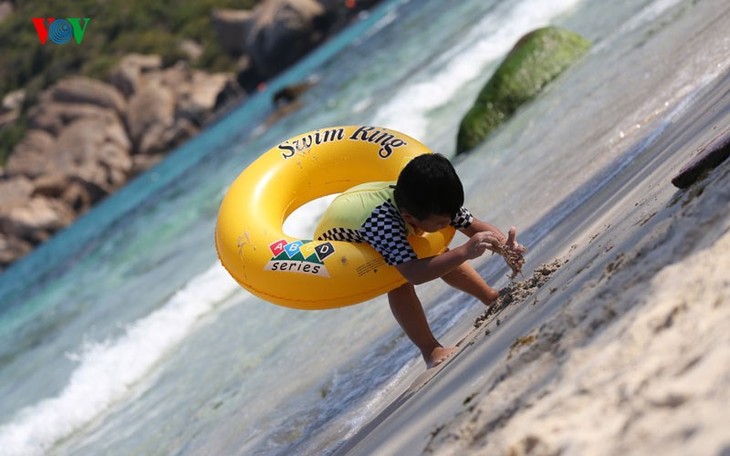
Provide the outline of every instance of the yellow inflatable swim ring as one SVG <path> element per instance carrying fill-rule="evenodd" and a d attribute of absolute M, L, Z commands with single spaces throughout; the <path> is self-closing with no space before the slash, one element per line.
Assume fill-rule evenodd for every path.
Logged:
<path fill-rule="evenodd" d="M 368 182 L 396 180 L 402 168 L 413 157 L 431 152 L 425 145 L 410 137 L 390 129 L 367 126 L 339 126 L 308 132 L 282 142 L 260 156 L 237 177 L 230 187 L 221 204 L 216 227 L 215 240 L 220 261 L 238 283 L 253 294 L 272 303 L 298 309 L 322 309 L 346 306 L 371 299 L 405 283 L 404 277 L 368 244 L 298 239 L 284 233 L 282 227 L 287 217 L 300 206 L 319 197 L 342 192 L 356 185 Z M 455 234 L 452 227 L 436 232 L 408 238 L 420 258 L 432 256 L 444 251 Z"/>

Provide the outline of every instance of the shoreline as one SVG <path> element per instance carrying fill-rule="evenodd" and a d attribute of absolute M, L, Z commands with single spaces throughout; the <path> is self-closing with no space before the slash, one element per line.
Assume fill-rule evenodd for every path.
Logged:
<path fill-rule="evenodd" d="M 677 381 L 674 376 L 721 378 L 728 375 L 727 365 L 710 367 L 694 349 L 691 356 L 673 351 L 693 344 L 682 331 L 698 325 L 715 335 L 728 321 L 728 311 L 711 300 L 727 298 L 728 286 L 718 274 L 711 276 L 706 270 L 727 271 L 730 261 L 727 250 L 729 217 L 722 212 L 730 198 L 726 183 L 730 170 L 728 161 L 685 190 L 676 190 L 669 181 L 700 147 L 730 121 L 730 73 L 725 73 L 698 95 L 672 126 L 635 159 L 641 164 L 623 170 L 574 211 L 532 249 L 529 267 L 557 259 L 564 262 L 538 291 L 508 307 L 486 322 L 469 333 L 458 355 L 435 373 L 424 372 L 405 392 L 335 453 L 339 455 L 415 453 L 416 449 L 425 454 L 456 454 L 478 451 L 483 454 L 525 454 L 538 448 L 545 453 L 569 451 L 585 454 L 641 453 L 659 445 L 671 454 L 711 454 L 722 449 L 720 424 L 723 414 L 717 398 L 707 402 L 687 391 L 675 392 L 679 385 L 690 388 L 692 383 Z M 669 284 L 686 276 L 708 284 L 704 294 L 719 314 L 706 319 L 674 301 L 691 299 L 693 292 Z M 599 366 L 592 359 L 632 349 L 640 353 L 630 360 L 654 365 L 649 374 L 641 363 L 627 370 L 621 361 L 634 352 L 610 359 L 614 364 Z M 677 434 L 697 406 L 715 418 L 697 422 L 691 438 Z M 707 347 L 708 357 L 730 359 L 728 349 Z M 622 328 L 646 339 L 647 348 L 625 339 Z M 707 394 L 727 396 L 715 385 L 706 385 Z M 667 348 L 648 342 L 660 332 Z M 650 427 L 644 424 L 668 419 L 667 426 Z M 646 327 L 635 326 L 641 319 L 650 321 Z M 598 424 L 605 418 L 611 423 L 605 429 Z M 594 372 L 594 377 L 584 378 L 583 371 Z M 619 394 L 627 395 L 623 401 L 615 402 Z M 639 389 L 642 382 L 654 385 Z"/>

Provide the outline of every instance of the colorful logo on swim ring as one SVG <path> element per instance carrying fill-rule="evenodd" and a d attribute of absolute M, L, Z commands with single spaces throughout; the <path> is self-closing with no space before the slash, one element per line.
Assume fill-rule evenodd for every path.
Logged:
<path fill-rule="evenodd" d="M 329 274 L 324 264 L 324 259 L 334 253 L 334 247 L 330 242 L 320 243 L 316 243 L 310 240 L 300 240 L 289 242 L 284 238 L 268 245 L 273 255 L 264 268 L 265 270 L 291 272 L 320 276 L 329 278 Z"/>

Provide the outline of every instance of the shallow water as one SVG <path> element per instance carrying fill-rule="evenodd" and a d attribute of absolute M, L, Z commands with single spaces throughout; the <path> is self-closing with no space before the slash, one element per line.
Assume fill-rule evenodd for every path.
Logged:
<path fill-rule="evenodd" d="M 504 228 L 514 223 L 524 231 L 523 244 L 538 244 L 552 226 L 627 165 L 670 124 L 697 91 L 727 68 L 726 37 L 703 34 L 703 28 L 727 18 L 728 7 L 718 0 L 601 2 L 597 0 L 421 1 L 389 1 L 269 85 L 269 89 L 248 101 L 26 259 L 0 276 L 0 446 L 15 454 L 330 454 L 424 369 L 414 347 L 404 338 L 382 299 L 347 308 L 318 312 L 293 311 L 264 303 L 241 290 L 217 263 L 212 238 L 217 208 L 229 182 L 256 156 L 289 136 L 327 125 L 370 123 L 400 130 L 452 156 L 458 123 L 480 88 L 515 41 L 526 32 L 546 24 L 564 25 L 594 41 L 593 51 L 468 157 L 454 159 L 467 191 L 467 206 L 476 214 Z M 480 303 L 431 283 L 419 288 L 435 331 L 447 343 L 455 343 L 480 311 Z M 313 76 L 319 79 L 299 110 L 267 128 L 271 95 L 278 87 Z M 298 211 L 286 231 L 308 233 L 322 208 L 322 202 Z M 489 281 L 503 286 L 505 269 L 499 261 L 487 259 L 476 264 Z M 644 43 L 661 41 L 661 53 Z"/>

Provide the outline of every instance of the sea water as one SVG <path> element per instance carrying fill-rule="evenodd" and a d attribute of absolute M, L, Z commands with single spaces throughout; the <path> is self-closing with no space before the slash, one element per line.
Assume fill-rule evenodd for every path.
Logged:
<path fill-rule="evenodd" d="M 332 453 L 381 410 L 425 368 L 416 351 L 397 326 L 382 297 L 356 306 L 326 311 L 297 311 L 265 303 L 239 288 L 218 263 L 212 240 L 218 206 L 231 181 L 260 154 L 290 136 L 325 126 L 365 124 L 397 128 L 452 158 L 459 121 L 504 55 L 523 34 L 547 24 L 570 28 L 595 42 L 591 52 L 469 156 L 453 158 L 466 190 L 466 204 L 476 215 L 503 227 L 518 225 L 523 243 L 536 246 L 556 223 L 647 148 L 700 89 L 728 68 L 727 38 L 702 32 L 729 15 L 722 0 L 641 0 L 606 2 L 601 0 L 460 0 L 391 0 L 381 4 L 252 97 L 30 255 L 0 275 L 0 449 L 2 455 L 168 455 L 279 455 Z M 418 288 L 436 335 L 445 343 L 456 343 L 482 309 L 481 304 L 436 282 Z M 272 123 L 271 95 L 280 87 L 309 78 L 317 81 L 297 111 Z M 308 238 L 327 200 L 304 206 L 287 221 L 286 232 Z M 480 272 L 497 287 L 506 284 L 504 264 L 493 258 L 475 262 Z"/>

